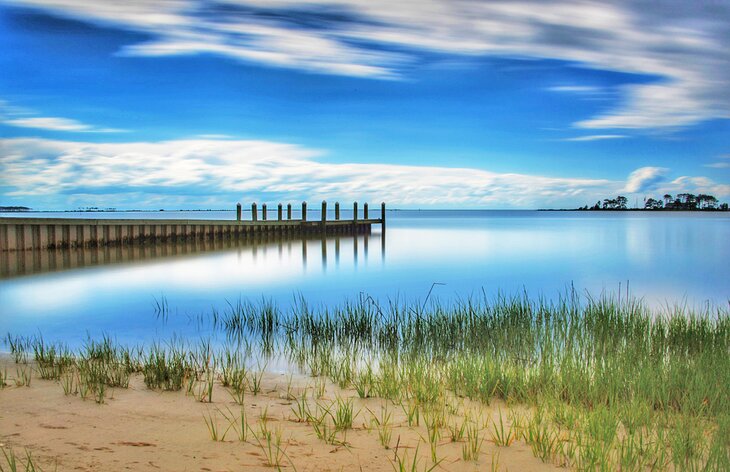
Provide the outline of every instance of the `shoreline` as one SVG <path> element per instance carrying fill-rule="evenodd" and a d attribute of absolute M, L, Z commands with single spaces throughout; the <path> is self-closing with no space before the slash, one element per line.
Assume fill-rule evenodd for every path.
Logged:
<path fill-rule="evenodd" d="M 368 298 L 328 308 L 309 308 L 304 299 L 285 314 L 270 302 L 235 304 L 210 320 L 226 341 L 221 346 L 209 340 L 158 340 L 149 346 L 124 346 L 107 337 L 88 340 L 79 351 L 44 341 L 41 335 L 26 338 L 9 334 L 5 339 L 12 354 L 0 362 L 0 442 L 14 448 L 26 448 L 35 456 L 86 470 L 153 469 L 160 464 L 133 463 L 129 444 L 155 444 L 147 457 L 164 457 L 163 469 L 199 470 L 235 468 L 313 470 L 412 468 L 415 455 L 419 471 L 434 466 L 444 470 L 549 470 L 556 467 L 579 469 L 729 470 L 730 404 L 729 314 L 726 308 L 699 312 L 678 309 L 659 316 L 636 299 L 589 298 L 583 303 L 573 292 L 556 304 L 520 297 L 442 305 L 381 305 Z M 266 364 L 278 354 L 305 375 L 270 373 Z M 176 461 L 192 450 L 196 468 L 186 469 Z M 73 440 L 83 430 L 86 444 Z M 160 316 L 167 316 L 167 304 L 160 304 Z"/>
<path fill-rule="evenodd" d="M 359 399 L 354 389 L 341 389 L 327 380 L 322 395 L 315 394 L 319 380 L 310 377 L 267 374 L 262 378 L 262 391 L 256 395 L 247 393 L 243 406 L 250 429 L 245 441 L 240 440 L 239 433 L 224 416 L 240 415 L 241 408 L 219 382 L 213 388 L 213 403 L 201 402 L 183 392 L 160 392 L 147 389 L 138 373 L 130 378 L 129 388 L 113 390 L 103 404 L 74 395 L 64 395 L 60 382 L 33 377 L 30 387 L 10 385 L 0 391 L 0 443 L 6 451 L 13 450 L 21 463 L 29 451 L 34 464 L 42 470 L 151 470 L 207 471 L 212 470 L 277 470 L 268 462 L 268 448 L 261 432 L 262 424 L 275 436 L 281 433 L 281 454 L 278 463 L 282 471 L 329 471 L 350 470 L 391 471 L 399 458 L 411 464 L 417 451 L 418 470 L 428 469 L 432 464 L 428 447 L 422 440 L 428 433 L 424 424 L 409 426 L 406 414 L 401 408 L 381 399 Z M 463 441 L 440 440 L 438 446 L 439 470 L 468 471 L 489 469 L 493 463 L 501 470 L 548 471 L 559 469 L 533 456 L 529 445 L 518 440 L 509 447 L 500 447 L 489 441 L 486 429 L 476 462 L 461 459 Z M 317 404 L 328 406 L 339 400 L 352 399 L 355 415 L 352 428 L 337 434 L 337 440 L 345 444 L 329 444 L 318 438 L 311 425 L 297 419 L 294 410 L 304 394 L 314 409 Z M 499 413 L 508 409 L 501 401 L 487 407 L 464 399 L 464 408 L 480 412 L 482 424 L 490 418 L 498 421 Z M 386 404 L 391 416 L 390 449 L 382 447 L 375 420 Z M 228 428 L 224 441 L 213 441 L 205 420 L 215 421 L 220 435 Z M 7 355 L 0 357 L 0 371 L 6 369 L 13 378 L 16 366 Z M 264 411 L 268 420 L 260 419 Z"/>

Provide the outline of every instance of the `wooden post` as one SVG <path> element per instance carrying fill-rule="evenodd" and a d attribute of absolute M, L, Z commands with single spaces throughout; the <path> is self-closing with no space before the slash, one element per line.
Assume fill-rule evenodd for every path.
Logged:
<path fill-rule="evenodd" d="M 292 206 L 289 202 L 287 205 L 287 220 L 291 220 L 292 218 Z"/>
<path fill-rule="evenodd" d="M 324 224 L 326 221 L 327 204 L 326 201 L 322 201 L 321 218 L 322 223 Z"/>
<path fill-rule="evenodd" d="M 302 213 L 301 220 L 304 222 L 308 221 L 307 220 L 307 203 L 308 202 L 304 201 L 302 203 Z"/>
<path fill-rule="evenodd" d="M 363 208 L 363 219 L 366 220 L 368 219 L 368 204 L 369 203 L 365 202 Z"/>
<path fill-rule="evenodd" d="M 268 204 L 264 203 L 262 205 L 262 221 L 266 221 L 267 219 L 267 205 Z"/>
<path fill-rule="evenodd" d="M 257 221 L 258 216 L 257 213 L 257 204 L 254 202 L 251 207 L 252 209 L 252 221 Z"/>
<path fill-rule="evenodd" d="M 353 208 L 353 234 L 357 235 L 357 228 L 358 208 L 358 203 L 354 201 Z"/>
<path fill-rule="evenodd" d="M 383 233 L 385 232 L 386 224 L 386 206 L 385 202 L 381 202 L 381 232 Z"/>
<path fill-rule="evenodd" d="M 339 202 L 336 202 L 335 205 L 335 220 L 340 220 L 340 206 Z"/>
<path fill-rule="evenodd" d="M 240 203 L 237 203 L 236 208 L 236 219 L 237 221 L 241 221 L 242 215 L 242 207 Z"/>
<path fill-rule="evenodd" d="M 283 208 L 281 203 L 278 204 L 277 213 L 277 217 L 278 221 L 282 221 L 283 217 Z"/>

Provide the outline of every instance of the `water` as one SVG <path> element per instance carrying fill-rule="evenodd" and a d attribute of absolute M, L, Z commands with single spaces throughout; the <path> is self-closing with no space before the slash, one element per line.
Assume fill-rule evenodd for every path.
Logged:
<path fill-rule="evenodd" d="M 115 248 L 35 254 L 4 254 L 0 284 L 0 332 L 27 335 L 41 333 L 48 339 L 78 345 L 88 336 L 97 337 L 106 332 L 122 342 L 148 342 L 154 338 L 176 336 L 194 338 L 206 333 L 199 320 L 237 300 L 268 298 L 287 308 L 299 294 L 314 304 L 333 304 L 365 294 L 381 299 L 424 300 L 429 292 L 441 300 L 527 291 L 530 295 L 554 298 L 571 286 L 597 295 L 604 291 L 625 294 L 627 282 L 631 293 L 653 306 L 685 304 L 694 308 L 708 303 L 727 307 L 730 296 L 730 215 L 726 213 L 614 213 L 507 211 L 395 211 L 388 214 L 387 232 L 384 241 L 377 226 L 370 236 L 272 242 L 253 244 L 221 243 L 213 246 L 177 245 L 146 248 Z M 38 217 L 207 218 L 233 218 L 233 212 L 142 212 L 138 213 L 65 213 L 31 214 Z M 155 303 L 165 301 L 170 311 L 163 319 L 155 314 Z"/>

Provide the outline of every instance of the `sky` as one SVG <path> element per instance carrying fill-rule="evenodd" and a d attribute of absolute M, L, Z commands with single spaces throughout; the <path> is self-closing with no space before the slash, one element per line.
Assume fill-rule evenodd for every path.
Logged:
<path fill-rule="evenodd" d="M 396 208 L 515 209 L 577 207 L 621 194 L 641 206 L 645 198 L 685 192 L 709 194 L 730 201 L 730 2 L 721 0 L 584 1 L 340 0 L 304 1 L 280 0 L 130 0 L 123 2 L 92 0 L 0 0 L 0 204 L 55 210 L 95 207 L 154 209 L 234 208 L 236 202 L 383 201 Z"/>

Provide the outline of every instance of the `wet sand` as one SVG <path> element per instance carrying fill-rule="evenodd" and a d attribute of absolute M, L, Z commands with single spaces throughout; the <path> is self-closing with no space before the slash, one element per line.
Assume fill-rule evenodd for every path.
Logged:
<path fill-rule="evenodd" d="M 141 375 L 133 375 L 128 389 L 110 389 L 104 404 L 98 404 L 90 397 L 84 400 L 78 395 L 65 395 L 59 381 L 40 380 L 35 372 L 29 387 L 15 385 L 16 366 L 11 359 L 4 357 L 0 359 L 0 372 L 8 372 L 8 385 L 0 391 L 0 443 L 7 452 L 11 447 L 20 458 L 25 458 L 25 449 L 32 454 L 34 462 L 45 470 L 74 471 L 203 471 L 272 470 L 265 455 L 265 441 L 259 442 L 250 431 L 246 441 L 240 441 L 235 430 L 230 428 L 224 441 L 213 441 L 204 418 L 214 418 L 222 434 L 229 424 L 220 412 L 239 414 L 241 410 L 225 387 L 216 382 L 212 403 L 202 403 L 184 392 L 159 392 L 146 389 Z M 297 406 L 291 396 L 316 396 L 315 379 L 303 376 L 291 378 L 287 375 L 266 373 L 263 379 L 262 392 L 255 396 L 247 392 L 243 406 L 250 428 L 259 432 L 263 421 L 269 431 L 281 433 L 282 442 L 281 469 L 293 471 L 394 471 L 395 457 L 407 458 L 408 470 L 418 447 L 418 470 L 428 470 L 432 464 L 427 432 L 422 415 L 420 426 L 409 427 L 402 407 L 380 399 L 359 399 L 355 390 L 342 390 L 327 381 L 322 397 L 308 402 L 314 409 L 315 401 L 327 406 L 337 398 L 353 398 L 355 415 L 352 429 L 336 434 L 340 445 L 327 444 L 317 437 L 311 425 L 297 420 L 292 408 Z M 436 450 L 440 462 L 434 470 L 460 471 L 491 470 L 531 471 L 556 470 L 555 466 L 543 463 L 532 455 L 530 447 L 522 441 L 515 441 L 510 447 L 498 447 L 492 442 L 490 431 L 482 426 L 482 442 L 478 461 L 465 461 L 462 457 L 463 440 L 452 443 L 448 429 L 444 428 Z M 497 403 L 488 406 L 454 398 L 454 406 L 460 411 L 470 410 L 483 426 L 506 410 L 506 405 Z M 372 421 L 386 404 L 392 415 L 392 437 L 389 450 L 381 446 L 377 428 Z M 262 412 L 266 412 L 266 420 L 261 419 Z M 450 419 L 458 420 L 460 412 Z"/>

